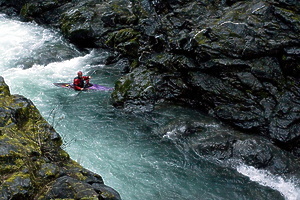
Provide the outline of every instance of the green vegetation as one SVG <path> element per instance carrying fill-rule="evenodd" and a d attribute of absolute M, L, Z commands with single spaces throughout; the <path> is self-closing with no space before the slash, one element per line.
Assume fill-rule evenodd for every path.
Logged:
<path fill-rule="evenodd" d="M 110 47 L 116 49 L 126 55 L 133 56 L 131 57 L 136 57 L 138 53 L 139 45 L 139 41 L 140 33 L 130 28 L 125 28 L 127 29 L 122 29 L 109 34 L 109 36 L 106 42 L 104 43 Z"/>

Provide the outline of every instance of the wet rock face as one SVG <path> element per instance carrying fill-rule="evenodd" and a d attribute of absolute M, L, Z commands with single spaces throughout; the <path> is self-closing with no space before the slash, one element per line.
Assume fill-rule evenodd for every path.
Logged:
<path fill-rule="evenodd" d="M 60 147 L 62 143 L 61 137 L 55 131 L 42 117 L 37 109 L 31 101 L 20 95 L 11 95 L 8 87 L 5 83 L 3 78 L 0 76 L 0 199 L 53 199 L 72 198 L 77 197 L 81 199 L 94 199 L 121 200 L 120 195 L 113 189 L 105 185 L 101 177 L 85 169 L 75 162 L 70 159 L 68 154 Z"/>
<path fill-rule="evenodd" d="M 157 40 L 151 40 L 147 50 L 152 53 L 141 54 L 140 64 L 146 66 L 148 70 L 158 74 L 152 80 L 155 96 L 159 100 L 164 99 L 176 101 L 180 100 L 206 111 L 218 118 L 238 128 L 249 132 L 263 135 L 269 138 L 281 147 L 293 151 L 297 156 L 299 149 L 299 78 L 299 65 L 295 61 L 299 61 L 299 56 L 296 49 L 299 49 L 299 21 L 298 2 L 290 2 L 295 8 L 288 7 L 286 2 L 239 1 L 230 3 L 230 5 L 208 4 L 204 6 L 212 9 L 205 12 L 200 12 L 205 7 L 188 2 L 183 4 L 180 8 L 170 4 L 172 9 L 163 10 L 169 14 L 158 13 L 159 25 L 154 34 Z M 192 16 L 192 13 L 197 13 L 198 18 Z M 163 47 L 158 47 L 155 43 L 159 43 Z M 137 71 L 133 69 L 131 76 Z M 159 32 L 164 31 L 162 36 Z"/>
<path fill-rule="evenodd" d="M 129 64 L 124 65 L 128 74 L 116 82 L 116 88 L 112 95 L 114 104 L 129 111 L 150 111 L 154 109 L 156 103 L 166 101 L 183 102 L 190 106 L 207 112 L 227 123 L 237 128 L 248 132 L 262 135 L 274 142 L 279 146 L 300 156 L 300 118 L 299 114 L 300 106 L 300 64 L 300 48 L 299 35 L 300 29 L 299 0 L 270 0 L 264 1 L 256 0 L 252 1 L 242 0 L 213 1 L 147 0 L 133 1 L 125 0 L 95 1 L 91 0 L 81 1 L 26 1 L 12 1 L 0 1 L 1 6 L 7 8 L 11 6 L 20 13 L 24 20 L 32 20 L 60 28 L 65 36 L 71 41 L 81 47 L 97 47 L 104 48 L 114 51 L 116 56 L 110 60 L 127 59 Z"/>
<path fill-rule="evenodd" d="M 177 145 L 181 145 L 183 149 L 195 152 L 195 156 L 204 157 L 211 161 L 223 166 L 229 167 L 236 169 L 239 165 L 244 164 L 248 166 L 252 166 L 258 169 L 265 169 L 273 174 L 289 176 L 299 177 L 298 169 L 299 167 L 299 160 L 289 152 L 283 151 L 265 138 L 242 133 L 226 126 L 224 126 L 217 122 L 210 121 L 209 123 L 203 119 L 194 119 L 179 117 L 177 119 L 154 131 L 164 142 L 173 142 Z"/>

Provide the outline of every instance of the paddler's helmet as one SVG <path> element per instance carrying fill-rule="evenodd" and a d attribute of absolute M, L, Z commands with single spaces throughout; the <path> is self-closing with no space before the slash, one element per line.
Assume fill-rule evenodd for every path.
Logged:
<path fill-rule="evenodd" d="M 77 74 L 78 76 L 82 76 L 83 72 L 82 74 L 82 71 L 78 71 Z"/>

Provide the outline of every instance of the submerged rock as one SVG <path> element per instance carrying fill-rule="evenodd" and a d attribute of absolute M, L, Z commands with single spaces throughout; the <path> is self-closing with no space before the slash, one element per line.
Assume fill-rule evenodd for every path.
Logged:
<path fill-rule="evenodd" d="M 8 87 L 5 83 L 3 78 L 0 76 L 0 173 L 0 199 L 62 199 L 66 198 L 71 199 L 98 199 L 117 200 L 121 199 L 119 194 L 114 190 L 108 186 L 104 185 L 102 177 L 84 168 L 74 161 L 70 159 L 69 155 L 61 148 L 62 141 L 59 135 L 55 131 L 42 117 L 37 109 L 31 101 L 20 95 L 11 95 Z"/>

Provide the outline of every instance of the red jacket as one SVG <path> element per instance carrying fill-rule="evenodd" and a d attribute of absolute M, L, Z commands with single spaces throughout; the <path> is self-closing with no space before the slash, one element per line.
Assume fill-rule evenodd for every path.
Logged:
<path fill-rule="evenodd" d="M 85 85 L 84 81 L 87 83 L 85 84 L 89 84 L 89 78 L 91 77 L 87 76 L 82 76 L 81 78 L 77 77 L 75 77 L 73 81 L 74 89 L 77 90 L 81 90 L 82 87 L 83 89 Z"/>

